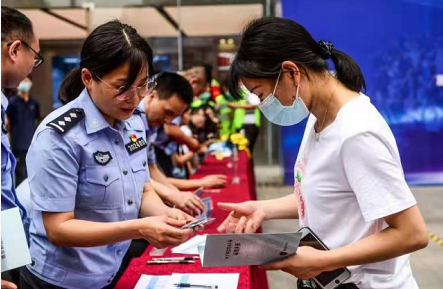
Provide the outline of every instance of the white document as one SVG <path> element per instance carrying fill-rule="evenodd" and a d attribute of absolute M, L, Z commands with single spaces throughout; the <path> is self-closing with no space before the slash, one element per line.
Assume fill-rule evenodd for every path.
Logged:
<path fill-rule="evenodd" d="M 171 276 L 157 276 L 145 275 L 143 274 L 140 278 L 136 285 L 133 289 L 167 289 L 171 288 L 170 283 Z"/>
<path fill-rule="evenodd" d="M 173 273 L 170 282 L 170 289 L 177 288 L 185 288 L 183 287 L 177 287 L 176 284 L 185 283 L 185 284 L 200 285 L 212 286 L 213 289 L 237 289 L 238 285 L 239 278 L 239 274 L 183 274 L 179 274 Z M 198 288 L 196 287 L 190 287 L 193 288 Z"/>
<path fill-rule="evenodd" d="M 206 242 L 206 235 L 197 235 L 186 242 L 178 246 L 173 248 L 171 251 L 173 253 L 182 254 L 199 255 L 198 247 L 200 246 L 204 246 Z"/>
<path fill-rule="evenodd" d="M 9 209 L 1 212 L 1 272 L 8 271 L 31 263 L 31 258 L 20 213 L 19 208 L 15 208 Z"/>
<path fill-rule="evenodd" d="M 239 266 L 262 265 L 275 261 L 284 259 L 296 253 L 299 245 L 302 233 L 280 233 L 278 234 L 225 234 L 207 235 L 205 244 L 197 247 L 203 267 Z"/>

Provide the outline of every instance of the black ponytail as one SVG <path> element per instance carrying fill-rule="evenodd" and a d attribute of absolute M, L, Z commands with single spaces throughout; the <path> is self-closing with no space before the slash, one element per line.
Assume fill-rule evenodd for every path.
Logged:
<path fill-rule="evenodd" d="M 319 73 L 329 70 L 327 59 L 331 58 L 334 63 L 337 74 L 337 79 L 350 89 L 357 92 L 366 89 L 364 78 L 358 65 L 351 57 L 340 51 L 332 48 L 332 43 L 323 41 L 318 42 L 314 40 L 308 31 L 302 26 L 294 21 L 288 19 L 272 17 L 264 17 L 252 21 L 247 25 L 243 33 L 237 54 L 231 66 L 228 85 L 230 93 L 234 99 L 241 99 L 242 97 L 240 86 L 240 81 L 242 77 L 276 79 L 281 69 L 281 64 L 285 61 L 292 61 L 309 77 L 308 71 Z"/>
<path fill-rule="evenodd" d="M 61 85 L 58 93 L 58 97 L 62 103 L 66 103 L 76 98 L 84 89 L 84 85 L 81 79 L 81 69 L 86 68 L 91 71 L 95 80 L 97 80 L 117 68 L 125 63 L 129 63 L 129 70 L 126 82 L 124 86 L 126 90 L 130 89 L 137 78 L 141 70 L 146 67 L 149 76 L 153 76 L 153 67 L 152 63 L 153 55 L 152 50 L 146 40 L 142 38 L 132 26 L 122 23 L 116 19 L 96 27 L 86 39 L 81 50 L 80 63 L 80 68 L 74 70 L 66 76 Z"/>
<path fill-rule="evenodd" d="M 348 55 L 343 52 L 336 49 L 332 49 L 331 54 L 331 58 L 334 64 L 336 72 L 336 76 L 338 80 L 342 83 L 348 88 L 359 93 L 362 89 L 366 90 L 366 85 L 365 80 L 358 64 Z"/>
<path fill-rule="evenodd" d="M 60 88 L 58 92 L 58 98 L 62 104 L 66 104 L 72 100 L 81 93 L 85 86 L 84 85 L 81 78 L 81 70 L 82 69 L 79 68 L 72 70 L 63 80 L 60 86 Z"/>

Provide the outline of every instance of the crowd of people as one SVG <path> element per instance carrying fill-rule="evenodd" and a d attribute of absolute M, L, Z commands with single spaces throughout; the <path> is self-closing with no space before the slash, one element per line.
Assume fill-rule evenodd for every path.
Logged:
<path fill-rule="evenodd" d="M 160 247 L 181 242 L 191 233 L 187 230 L 172 232 L 178 224 L 171 220 L 189 221 L 204 210 L 204 203 L 191 191 L 201 187 L 224 187 L 227 181 L 225 175 L 211 175 L 201 178 L 190 178 L 203 162 L 211 144 L 234 133 L 242 132 L 249 137 L 252 151 L 260 124 L 257 106 L 244 102 L 232 103 L 228 90 L 212 77 L 212 66 L 199 62 L 185 71 L 173 72 L 153 71 L 152 51 L 147 42 L 130 26 L 117 21 L 108 22 L 96 28 L 86 39 L 82 49 L 80 66 L 65 77 L 58 91 L 58 97 L 63 106 L 42 119 L 38 101 L 31 96 L 32 80 L 31 71 L 44 61 L 39 52 L 39 42 L 30 19 L 17 10 L 2 6 L 2 210 L 19 206 L 33 261 L 32 265 L 1 275 L 23 288 L 50 288 L 71 287 L 76 274 L 81 271 L 101 275 L 88 281 L 92 288 L 113 287 L 131 259 L 140 254 L 150 242 Z M 109 239 L 105 237 L 109 232 L 105 225 L 96 221 L 116 222 L 131 218 L 161 215 L 165 212 L 169 218 L 150 221 L 140 227 L 146 229 L 136 238 L 130 238 L 131 234 L 118 234 Z M 117 253 L 119 260 L 108 260 L 101 264 L 106 268 L 98 270 L 90 267 L 112 251 L 116 242 L 121 245 Z M 121 203 L 116 205 L 117 196 L 111 196 L 118 186 L 125 186 L 125 195 Z M 53 281 L 53 273 L 68 272 L 66 281 Z M 18 195 L 14 188 L 20 184 L 32 195 Z M 96 233 L 97 239 L 85 237 L 96 226 L 101 227 Z M 126 184 L 123 178 L 129 174 L 134 176 L 135 183 Z M 78 261 L 66 263 L 68 255 L 78 254 Z M 122 144 L 127 156 L 123 156 L 111 143 L 117 146 Z M 116 206 L 120 209 L 106 214 L 99 209 L 110 209 Z M 83 222 L 88 223 L 80 229 L 66 231 Z M 74 118 L 86 120 L 84 125 L 75 125 Z M 90 261 L 82 254 L 92 254 L 98 261 Z M 57 252 L 59 259 L 46 256 L 47 252 Z M 111 268 L 116 268 L 112 276 L 102 273 Z M 92 214 L 84 212 L 85 205 L 96 211 Z M 2 279 L 2 287 L 16 287 Z M 118 172 L 118 165 L 132 168 Z M 144 209 L 145 203 L 150 203 L 151 210 Z M 128 215 L 133 203 L 137 209 Z M 79 249 L 62 249 L 65 245 Z M 255 127 L 254 133 L 249 133 L 251 125 Z M 160 233 L 151 233 L 168 226 Z M 122 126 L 125 122 L 130 135 Z M 48 273 L 49 267 L 58 269 Z M 252 121 L 249 115 L 252 110 Z"/>
<path fill-rule="evenodd" d="M 265 220 L 288 218 L 299 220 L 299 225 L 315 232 L 330 250 L 301 245 L 294 254 L 262 266 L 267 270 L 281 270 L 297 277 L 297 289 L 317 288 L 318 276 L 346 268 L 346 279 L 327 278 L 327 288 L 348 289 L 386 288 L 405 289 L 418 288 L 409 264 L 409 254 L 428 245 L 427 229 L 414 197 L 405 180 L 395 137 L 385 120 L 362 90 L 366 88 L 365 79 L 358 65 L 351 57 L 328 41 L 316 41 L 304 27 L 291 19 L 264 17 L 253 20 L 246 26 L 227 81 L 229 92 L 212 78 L 210 66 L 200 62 L 181 72 L 154 72 L 153 52 L 148 42 L 130 25 L 114 20 L 98 25 L 86 38 L 81 49 L 79 67 L 67 74 L 57 93 L 63 105 L 44 118 L 35 129 L 40 117 L 38 107 L 28 95 L 32 81 L 28 75 L 44 61 L 40 53 L 39 39 L 30 20 L 18 10 L 1 6 L 2 47 L 1 66 L 2 99 L 1 104 L 2 138 L 1 156 L 2 210 L 19 210 L 23 227 L 19 228 L 28 242 L 32 263 L 3 273 L 1 288 L 40 289 L 112 289 L 133 257 L 141 254 L 149 243 L 158 248 L 181 245 L 200 227 L 188 228 L 184 225 L 197 220 L 205 207 L 201 199 L 191 191 L 199 187 L 223 187 L 228 180 L 222 175 L 211 175 L 200 179 L 190 178 L 216 140 L 227 138 L 234 132 L 243 132 L 249 140 L 252 152 L 260 123 L 260 112 L 270 121 L 279 126 L 295 125 L 309 118 L 295 165 L 294 193 L 278 199 L 237 203 L 217 203 L 218 207 L 230 212 L 218 228 L 220 233 L 255 233 Z M 24 153 L 31 206 L 27 207 L 16 190 L 16 160 L 23 161 Z M 7 129 L 21 131 L 17 138 L 20 144 L 25 131 L 29 146 L 11 148 Z M 8 101 L 4 91 L 18 87 L 20 92 Z M 330 72 L 328 58 L 333 61 L 335 73 Z"/>
<path fill-rule="evenodd" d="M 167 110 L 164 106 L 160 105 L 150 110 L 156 119 L 162 119 L 159 124 L 155 126 L 155 132 L 151 138 L 152 147 L 159 160 L 158 165 L 162 172 L 168 177 L 182 179 L 188 179 L 193 174 L 208 151 L 208 146 L 218 140 L 227 138 L 234 133 L 243 133 L 249 142 L 249 150 L 253 152 L 260 128 L 260 113 L 253 96 L 245 89 L 245 100 L 235 101 L 231 98 L 226 85 L 221 85 L 212 75 L 212 67 L 207 64 L 197 61 L 194 67 L 176 73 L 166 72 L 156 72 L 154 77 L 157 84 L 154 92 L 159 95 L 161 100 L 168 101 L 171 97 L 176 96 L 184 99 L 186 109 L 175 118 L 168 120 L 164 118 L 163 110 Z M 35 131 L 42 119 L 40 113 L 40 105 L 37 99 L 31 97 L 32 76 L 28 75 L 16 88 L 5 88 L 5 95 L 9 101 L 9 105 L 6 114 L 5 124 L 11 141 L 11 147 L 17 160 L 17 167 L 15 173 L 15 184 L 20 185 L 27 175 L 25 158 Z M 199 182 L 193 182 L 194 186 L 210 186 L 221 183 L 217 178 L 210 176 Z M 60 102 L 65 104 L 72 100 L 59 95 Z M 154 93 L 146 98 L 151 99 Z"/>

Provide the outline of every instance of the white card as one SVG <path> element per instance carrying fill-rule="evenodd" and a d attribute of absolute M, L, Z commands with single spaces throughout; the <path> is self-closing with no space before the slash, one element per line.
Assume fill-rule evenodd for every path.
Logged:
<path fill-rule="evenodd" d="M 9 209 L 1 212 L 1 272 L 8 271 L 31 263 L 31 258 L 20 213 L 19 208 L 15 208 Z"/>
<path fill-rule="evenodd" d="M 157 276 L 145 275 L 143 274 L 140 278 L 136 285 L 133 289 L 169 289 L 170 280 L 171 276 Z"/>
<path fill-rule="evenodd" d="M 173 273 L 170 282 L 170 288 L 187 288 L 185 287 L 177 287 L 176 285 L 181 283 L 187 284 L 198 285 L 211 286 L 205 288 L 220 289 L 238 289 L 239 273 L 229 274 L 179 274 Z M 198 286 L 193 288 L 199 288 Z"/>

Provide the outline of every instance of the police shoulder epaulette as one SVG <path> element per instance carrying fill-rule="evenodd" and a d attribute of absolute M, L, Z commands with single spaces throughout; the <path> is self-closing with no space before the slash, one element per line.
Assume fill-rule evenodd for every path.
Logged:
<path fill-rule="evenodd" d="M 47 126 L 52 128 L 56 130 L 59 134 L 63 135 L 83 119 L 85 116 L 84 110 L 80 108 L 71 108 L 71 109 L 59 116 L 55 119 L 47 124 Z"/>

